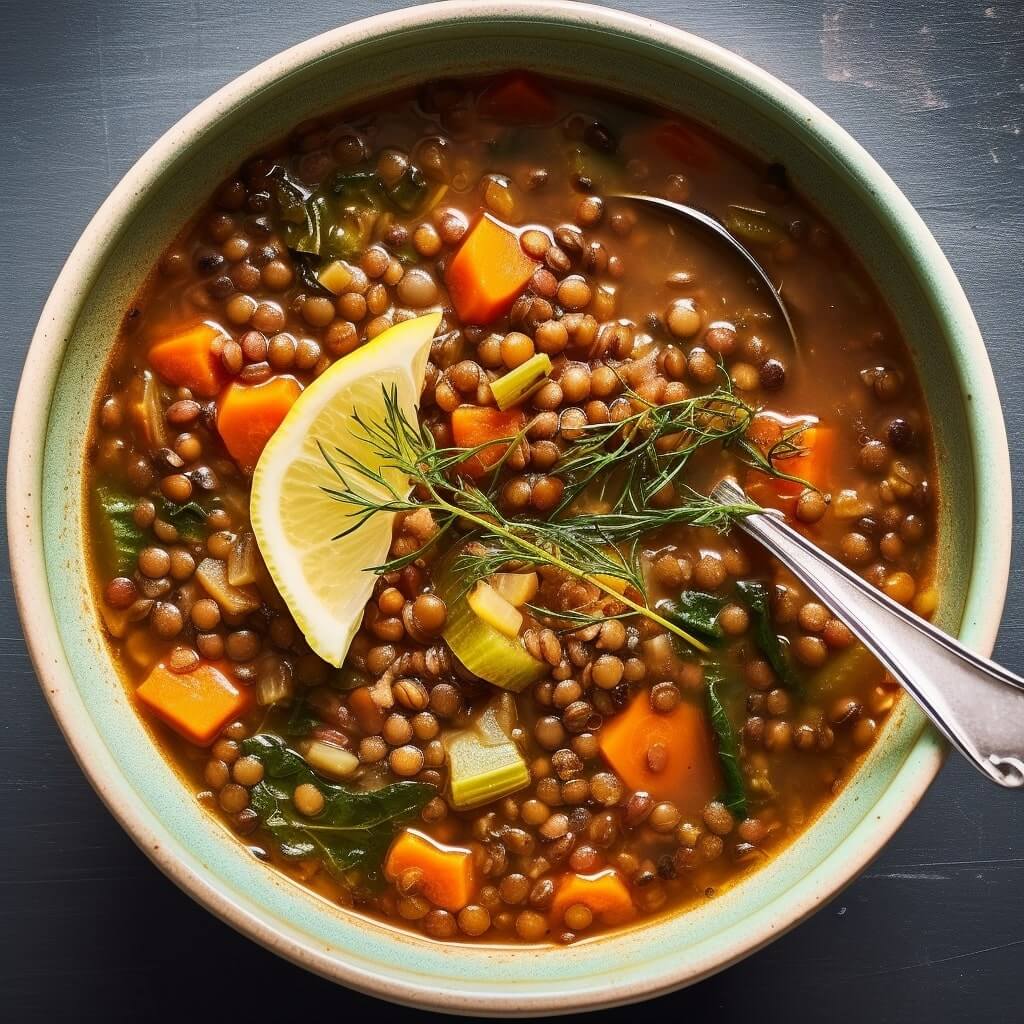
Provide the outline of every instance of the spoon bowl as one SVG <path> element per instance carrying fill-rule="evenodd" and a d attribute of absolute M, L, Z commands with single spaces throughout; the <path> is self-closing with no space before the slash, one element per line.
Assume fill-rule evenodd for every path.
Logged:
<path fill-rule="evenodd" d="M 795 327 L 785 304 L 767 272 L 753 255 L 732 232 L 712 216 L 691 206 L 651 195 L 630 193 L 615 193 L 614 198 L 630 200 L 658 210 L 668 210 L 712 233 L 727 244 L 733 251 L 737 253 L 765 286 L 784 322 L 794 350 L 799 354 L 799 345 Z"/>

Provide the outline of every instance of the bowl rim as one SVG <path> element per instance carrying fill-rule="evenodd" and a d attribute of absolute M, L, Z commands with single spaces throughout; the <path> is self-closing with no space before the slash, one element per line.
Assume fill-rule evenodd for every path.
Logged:
<path fill-rule="evenodd" d="M 173 882 L 231 926 L 298 965 L 369 994 L 399 1003 L 469 1014 L 483 1009 L 500 1016 L 577 1012 L 649 998 L 704 978 L 748 955 L 797 924 L 854 879 L 910 814 L 942 765 L 945 748 L 926 730 L 876 805 L 869 824 L 862 822 L 786 896 L 789 906 L 782 922 L 762 913 L 756 924 L 713 961 L 647 977 L 641 982 L 607 979 L 587 990 L 502 993 L 445 990 L 411 973 L 404 981 L 367 971 L 310 942 L 285 923 L 257 915 L 228 896 L 164 830 L 150 811 L 134 802 L 88 715 L 75 713 L 81 706 L 73 674 L 66 661 L 52 605 L 39 529 L 43 451 L 52 392 L 71 328 L 80 313 L 89 280 L 107 248 L 94 239 L 113 240 L 131 216 L 132 199 L 143 193 L 175 151 L 190 144 L 223 115 L 244 103 L 245 97 L 309 62 L 364 39 L 441 22 L 550 19 L 579 28 L 636 34 L 673 52 L 683 52 L 757 85 L 796 124 L 810 125 L 887 205 L 914 243 L 913 259 L 933 301 L 941 288 L 947 319 L 956 325 L 960 345 L 951 354 L 972 399 L 965 408 L 975 460 L 974 504 L 986 510 L 978 522 L 961 634 L 974 648 L 988 654 L 995 640 L 1008 580 L 1012 521 L 1009 455 L 1001 406 L 985 346 L 961 285 L 924 222 L 885 171 L 834 121 L 796 91 L 746 59 L 690 33 L 635 15 L 569 0 L 446 0 L 375 15 L 325 32 L 280 52 L 222 87 L 174 124 L 140 157 L 103 202 L 70 253 L 46 301 L 26 357 L 12 419 L 7 476 L 7 525 L 13 584 L 27 645 L 43 692 L 72 751 L 96 792 L 135 842 Z"/>

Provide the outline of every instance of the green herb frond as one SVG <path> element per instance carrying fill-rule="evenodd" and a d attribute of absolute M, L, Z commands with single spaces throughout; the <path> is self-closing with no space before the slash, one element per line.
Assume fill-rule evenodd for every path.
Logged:
<path fill-rule="evenodd" d="M 318 447 L 339 485 L 322 488 L 329 496 L 348 506 L 346 527 L 336 537 L 348 536 L 375 515 L 429 508 L 440 530 L 420 548 L 372 568 L 378 574 L 394 571 L 414 562 L 453 529 L 466 532 L 469 543 L 461 547 L 455 573 L 466 588 L 511 564 L 547 565 L 591 585 L 629 610 L 625 613 L 645 616 L 702 651 L 705 644 L 648 606 L 640 557 L 640 538 L 654 530 L 675 524 L 724 530 L 738 518 L 760 510 L 755 504 L 722 505 L 675 482 L 691 455 L 703 445 L 741 443 L 755 411 L 722 387 L 709 395 L 653 407 L 648 405 L 619 423 L 589 425 L 559 463 L 558 472 L 569 479 L 568 496 L 550 518 L 508 518 L 500 509 L 495 492 L 499 461 L 480 487 L 458 475 L 458 466 L 496 444 L 507 445 L 506 457 L 524 439 L 527 428 L 510 438 L 493 439 L 469 449 L 438 447 L 430 430 L 406 417 L 394 386 L 384 389 L 383 416 L 369 420 L 353 409 L 354 439 L 373 456 L 361 460 L 339 448 Z M 569 511 L 570 503 L 595 481 L 604 484 L 614 468 L 623 468 L 626 479 L 606 510 L 591 512 Z M 675 483 L 681 497 L 673 508 L 652 509 L 650 498 L 668 483 Z M 779 453 L 798 451 L 791 435 L 778 442 Z M 773 452 L 759 456 L 774 475 Z M 681 435 L 678 445 L 657 445 L 659 440 Z"/>

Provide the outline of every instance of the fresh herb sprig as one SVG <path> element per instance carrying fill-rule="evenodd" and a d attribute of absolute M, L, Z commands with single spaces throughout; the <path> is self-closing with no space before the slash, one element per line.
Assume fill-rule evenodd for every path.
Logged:
<path fill-rule="evenodd" d="M 735 396 L 727 373 L 723 370 L 724 383 L 706 395 L 694 396 L 657 406 L 645 402 L 628 388 L 625 393 L 640 407 L 626 418 L 604 423 L 589 423 L 578 427 L 579 436 L 559 460 L 558 473 L 569 482 L 554 513 L 555 517 L 569 509 L 589 489 L 612 512 L 628 512 L 649 509 L 653 498 L 668 485 L 675 485 L 694 454 L 712 443 L 734 449 L 741 462 L 772 476 L 804 483 L 780 470 L 777 464 L 802 452 L 797 440 L 805 425 L 801 424 L 787 431 L 765 453 L 745 437 L 757 410 Z"/>
<path fill-rule="evenodd" d="M 327 494 L 351 507 L 351 523 L 337 538 L 355 531 L 374 515 L 429 509 L 443 532 L 459 524 L 469 527 L 476 543 L 462 548 L 455 572 L 467 587 L 514 561 L 550 566 L 589 584 L 637 614 L 649 619 L 701 651 L 708 650 L 703 642 L 646 605 L 637 539 L 648 531 L 673 523 L 724 528 L 738 517 L 758 511 L 758 506 L 746 504 L 724 505 L 692 492 L 675 508 L 668 510 L 638 508 L 616 514 L 582 513 L 566 518 L 508 520 L 489 493 L 449 472 L 468 459 L 499 442 L 493 440 L 471 449 L 439 448 L 427 428 L 409 421 L 399 403 L 396 389 L 384 390 L 384 415 L 380 421 L 367 421 L 354 409 L 355 431 L 374 454 L 378 467 L 374 469 L 339 448 L 330 453 L 321 442 L 320 451 L 341 485 L 323 488 Z M 424 554 L 422 549 L 372 569 L 379 574 L 389 572 Z M 622 552 L 615 543 L 628 542 L 628 550 Z M 519 438 L 507 438 L 504 443 L 514 444 Z"/>

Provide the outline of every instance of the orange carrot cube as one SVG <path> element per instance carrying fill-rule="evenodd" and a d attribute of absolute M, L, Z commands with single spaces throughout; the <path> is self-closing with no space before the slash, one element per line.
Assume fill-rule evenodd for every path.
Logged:
<path fill-rule="evenodd" d="M 162 663 L 156 666 L 136 691 L 136 697 L 158 717 L 185 738 L 200 746 L 207 746 L 213 741 L 225 725 L 248 708 L 251 700 L 251 692 L 238 686 L 223 671 L 211 664 L 203 664 L 189 673 L 176 674 Z"/>

